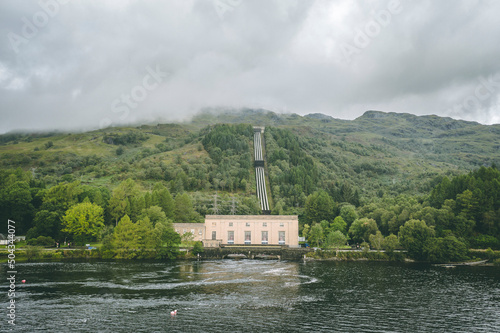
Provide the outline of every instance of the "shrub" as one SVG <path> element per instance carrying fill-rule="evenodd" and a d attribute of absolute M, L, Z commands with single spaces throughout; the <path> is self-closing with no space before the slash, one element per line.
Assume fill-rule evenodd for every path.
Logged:
<path fill-rule="evenodd" d="M 53 247 L 55 244 L 55 242 L 53 238 L 49 236 L 40 236 L 34 239 L 29 239 L 27 242 L 28 245 L 34 246 Z"/>
<path fill-rule="evenodd" d="M 203 252 L 204 251 L 202 242 L 200 241 L 196 241 L 192 249 L 192 253 L 195 255 L 196 255 Z"/>
<path fill-rule="evenodd" d="M 42 250 L 42 248 L 37 246 L 27 246 L 25 251 L 27 260 L 29 261 L 33 259 L 39 258 L 41 254 Z"/>

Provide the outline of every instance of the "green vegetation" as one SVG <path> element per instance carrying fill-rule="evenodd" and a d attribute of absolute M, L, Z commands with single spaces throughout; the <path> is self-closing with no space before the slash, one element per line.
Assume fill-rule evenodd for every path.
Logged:
<path fill-rule="evenodd" d="M 335 249 L 348 242 L 355 246 L 368 241 L 373 249 L 385 249 L 389 255 L 399 248 L 407 248 L 409 256 L 421 260 L 439 261 L 460 260 L 470 257 L 469 248 L 485 248 L 500 249 L 500 175 L 495 165 L 500 165 L 500 125 L 488 126 L 445 118 L 369 111 L 355 121 L 344 121 L 321 115 L 300 116 L 292 114 L 281 115 L 261 110 L 243 110 L 239 112 L 203 112 L 186 124 L 160 124 L 106 129 L 82 133 L 8 134 L 0 136 L 0 227 L 5 231 L 7 219 L 15 220 L 17 235 L 25 234 L 31 243 L 42 235 L 62 244 L 65 239 L 78 244 L 102 240 L 103 250 L 111 257 L 144 256 L 172 257 L 179 242 L 172 234 L 171 222 L 202 222 L 205 214 L 261 214 L 255 194 L 255 179 L 252 161 L 253 130 L 251 125 L 266 126 L 264 136 L 272 214 L 299 214 L 300 231 L 310 245 Z"/>

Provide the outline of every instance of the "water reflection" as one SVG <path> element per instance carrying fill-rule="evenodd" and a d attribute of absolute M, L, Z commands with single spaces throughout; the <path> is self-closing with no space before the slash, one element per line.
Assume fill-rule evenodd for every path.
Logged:
<path fill-rule="evenodd" d="M 319 332 L 343 331 L 388 332 L 421 332 L 446 331 L 487 332 L 500 331 L 500 271 L 498 267 L 467 267 L 448 270 L 427 265 L 386 263 L 350 262 L 321 262 L 303 263 L 247 260 L 221 260 L 216 261 L 160 263 L 156 262 L 79 262 L 20 264 L 17 271 L 28 281 L 17 293 L 18 324 L 15 328 L 20 332 L 64 330 L 74 332 L 216 332 L 224 331 L 239 332 L 301 332 L 305 330 Z M 172 319 L 169 312 L 178 308 L 178 315 Z M 6 290 L 7 284 L 2 281 L 0 288 Z"/>

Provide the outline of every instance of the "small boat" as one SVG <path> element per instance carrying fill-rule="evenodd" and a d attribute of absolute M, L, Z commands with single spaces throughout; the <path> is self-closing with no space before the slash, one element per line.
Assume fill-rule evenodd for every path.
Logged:
<path fill-rule="evenodd" d="M 171 316 L 176 316 L 177 314 L 177 310 L 174 310 L 170 312 Z"/>

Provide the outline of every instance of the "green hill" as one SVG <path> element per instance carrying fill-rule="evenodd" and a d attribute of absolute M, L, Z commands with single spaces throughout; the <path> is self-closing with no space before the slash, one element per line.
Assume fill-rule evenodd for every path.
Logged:
<path fill-rule="evenodd" d="M 197 115 L 190 122 L 110 128 L 82 133 L 11 133 L 0 136 L 0 209 L 5 220 L 13 215 L 10 203 L 17 195 L 7 187 L 17 181 L 29 183 L 31 205 L 24 218 L 29 227 L 42 203 L 46 189 L 61 183 L 78 181 L 81 186 L 101 189 L 104 197 L 109 195 L 122 181 L 133 179 L 142 193 L 150 193 L 157 184 L 165 185 L 174 197 L 185 192 L 189 193 L 195 211 L 201 215 L 215 213 L 228 214 L 232 211 L 241 214 L 259 213 L 255 192 L 255 178 L 252 160 L 253 143 L 251 125 L 265 126 L 265 142 L 268 176 L 273 213 L 300 215 L 301 225 L 321 222 L 308 220 L 308 197 L 324 190 L 333 201 L 331 219 L 339 215 L 342 207 L 350 204 L 355 206 L 359 217 L 374 217 L 374 206 L 390 206 L 398 221 L 393 227 L 382 227 L 382 220 L 377 220 L 385 234 L 396 231 L 397 227 L 412 217 L 412 211 L 397 198 L 414 198 L 419 206 L 414 215 L 427 205 L 426 201 L 432 190 L 446 177 L 451 178 L 466 174 L 483 166 L 500 165 L 500 125 L 487 125 L 441 117 L 368 111 L 356 120 L 342 120 L 319 114 L 301 116 L 294 114 L 278 114 L 264 110 L 243 109 L 239 110 L 207 110 Z M 111 223 L 111 213 L 107 212 L 106 223 Z"/>
<path fill-rule="evenodd" d="M 477 168 L 494 164 L 500 165 L 500 125 L 489 126 L 448 118 L 368 111 L 362 116 L 352 121 L 341 120 L 319 114 L 313 114 L 302 117 L 295 114 L 278 114 L 263 110 L 240 110 L 223 112 L 209 111 L 199 114 L 188 123 L 148 125 L 112 128 L 82 133 L 10 134 L 0 136 L 0 164 L 3 169 L 20 167 L 24 170 L 32 171 L 35 177 L 50 185 L 65 181 L 79 180 L 85 184 L 113 187 L 120 181 L 129 178 L 137 179 L 145 189 L 151 184 L 160 180 L 182 186 L 183 190 L 203 192 L 217 190 L 233 192 L 239 190 L 226 165 L 220 165 L 221 161 L 214 162 L 201 143 L 207 131 L 207 126 L 223 123 L 234 124 L 249 124 L 269 127 L 265 136 L 268 159 L 276 149 L 284 148 L 274 144 L 277 135 L 275 129 L 290 131 L 290 140 L 296 141 L 304 156 L 310 157 L 319 173 L 313 188 L 326 188 L 337 183 L 345 183 L 359 190 L 361 198 L 384 193 L 395 195 L 403 193 L 414 195 L 427 192 L 434 183 L 436 176 L 461 174 Z M 269 164 L 269 176 L 273 178 L 279 177 L 283 159 L 274 159 Z M 209 177 L 200 177 L 200 172 L 212 172 Z M 254 185 L 254 178 L 248 177 L 246 181 Z M 214 184 L 214 178 L 224 183 Z M 271 187 L 284 184 L 276 184 L 271 180 Z M 246 142 L 252 147 L 250 136 Z M 281 153 L 289 154 L 288 148 Z"/>

